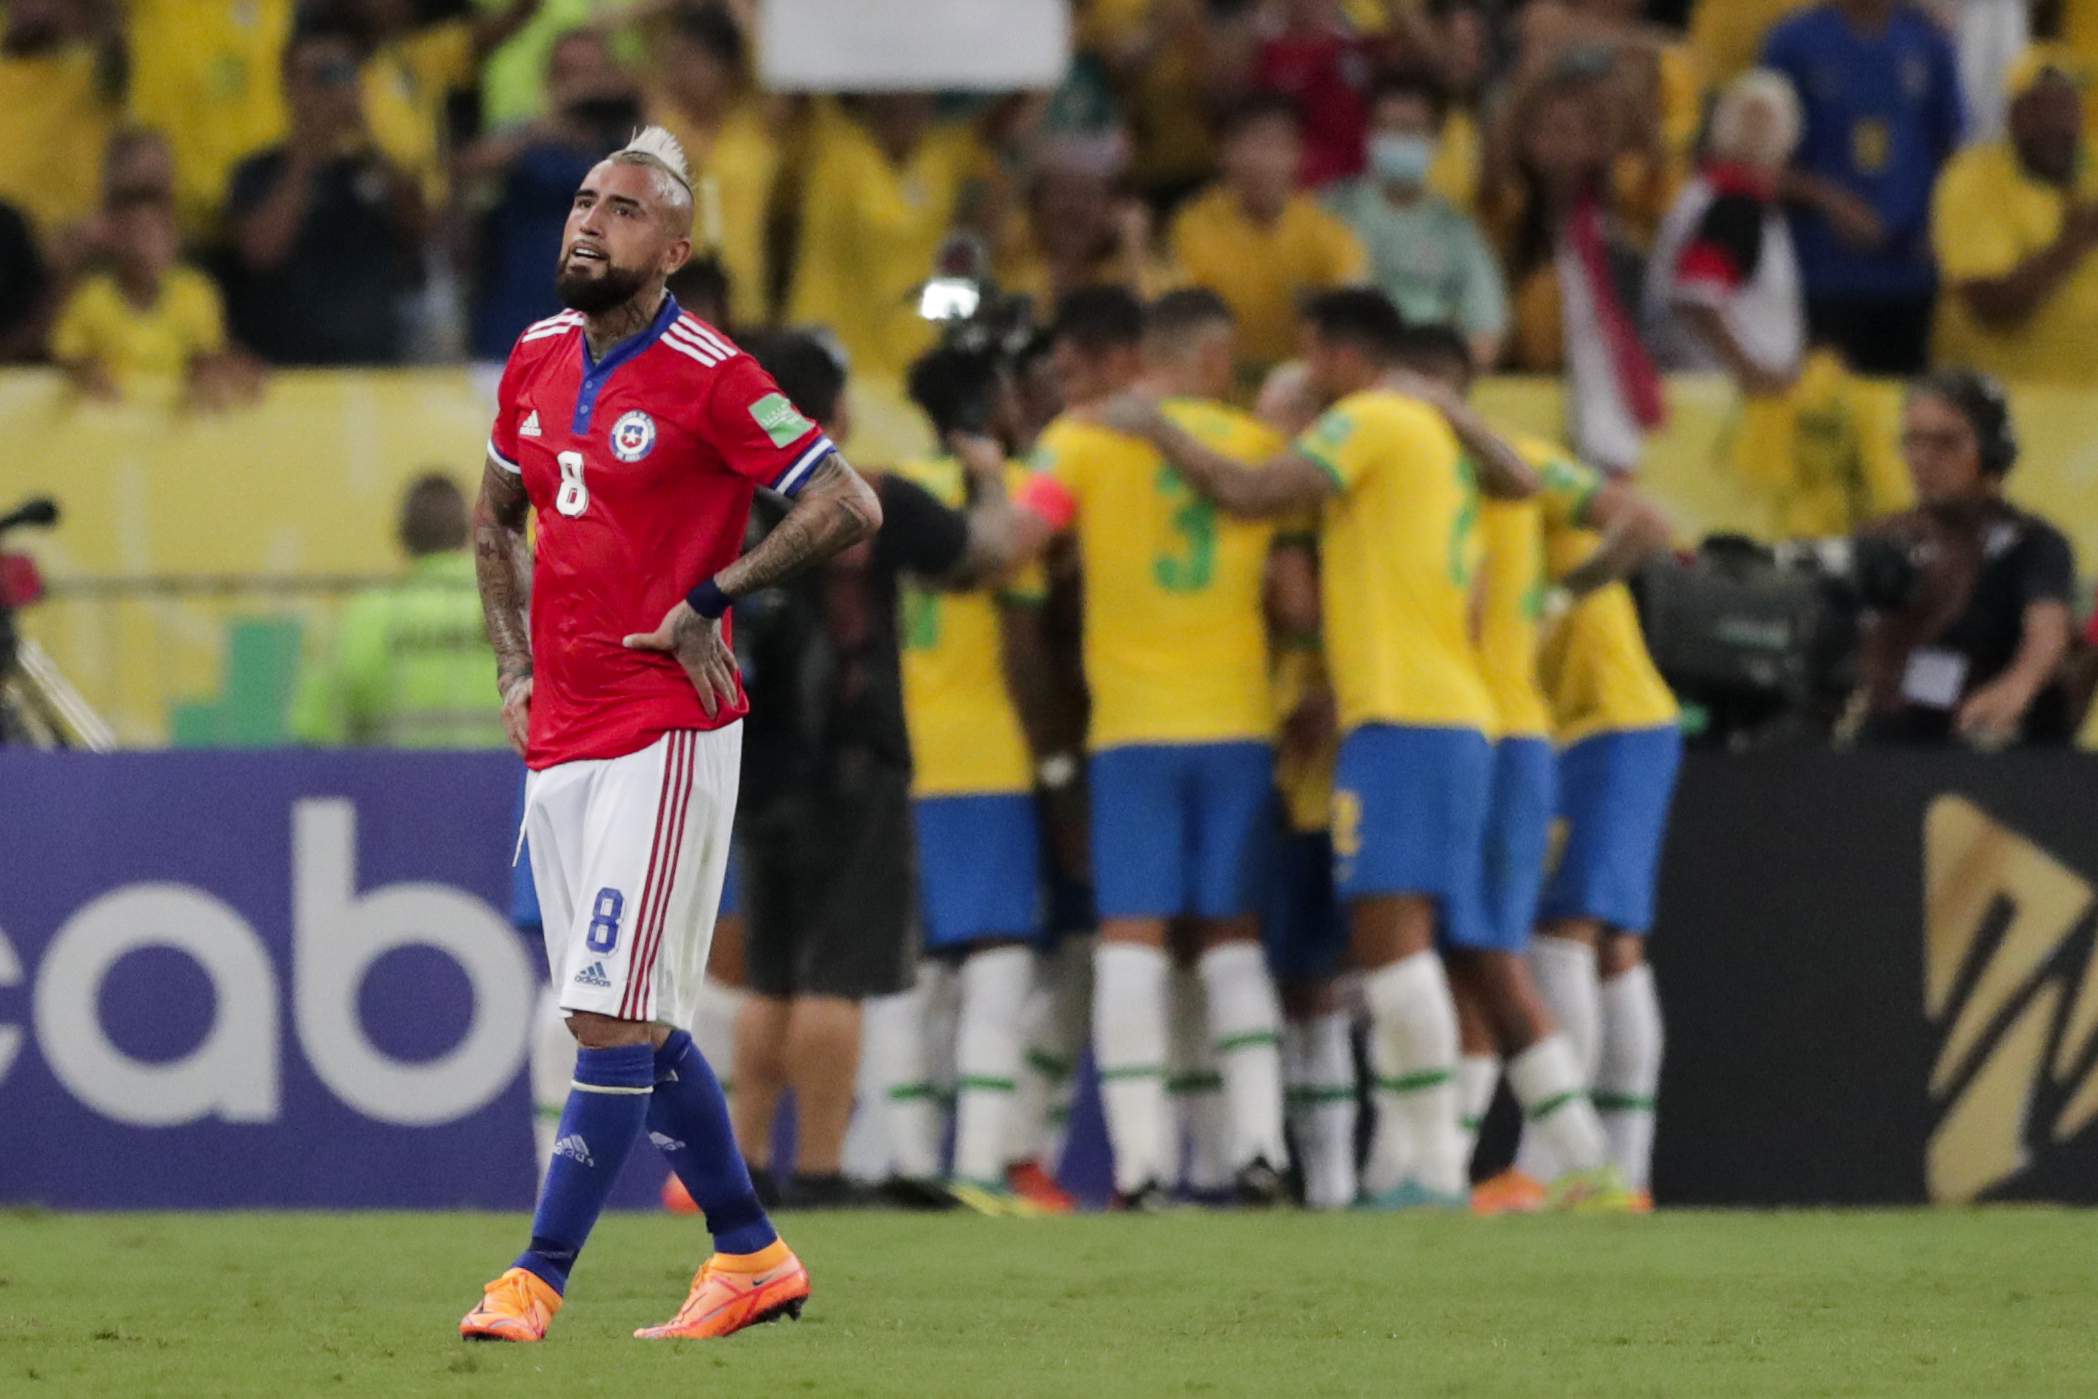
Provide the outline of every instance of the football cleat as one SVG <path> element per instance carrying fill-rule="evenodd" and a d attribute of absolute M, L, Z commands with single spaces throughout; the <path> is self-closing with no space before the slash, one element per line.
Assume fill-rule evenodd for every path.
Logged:
<path fill-rule="evenodd" d="M 1145 1214 L 1158 1214 L 1172 1211 L 1176 1207 L 1168 1191 L 1157 1180 L 1149 1180 L 1130 1192 L 1117 1192 L 1112 1207 L 1115 1211 Z"/>
<path fill-rule="evenodd" d="M 1651 1214 L 1655 1207 L 1650 1189 L 1642 1189 L 1632 1193 L 1629 1213 L 1643 1215 Z"/>
<path fill-rule="evenodd" d="M 781 1241 L 756 1257 L 765 1258 L 776 1248 L 779 1254 L 759 1271 L 737 1271 L 720 1266 L 718 1254 L 699 1269 L 685 1303 L 671 1321 L 659 1326 L 638 1329 L 634 1334 L 640 1339 L 699 1339 L 724 1337 L 750 1326 L 772 1322 L 783 1316 L 798 1319 L 811 1292 L 809 1276 L 798 1258 Z"/>
<path fill-rule="evenodd" d="M 554 1315 L 561 1309 L 563 1298 L 546 1281 L 524 1268 L 512 1267 L 485 1287 L 483 1299 L 460 1323 L 460 1334 L 464 1339 L 529 1342 L 542 1340 Z"/>
<path fill-rule="evenodd" d="M 667 1176 L 661 1192 L 661 1202 L 664 1209 L 674 1215 L 687 1216 L 698 1215 L 701 1211 L 682 1181 L 674 1172 Z"/>
<path fill-rule="evenodd" d="M 1633 1213 L 1635 1201 L 1618 1167 L 1606 1165 L 1591 1171 L 1567 1174 L 1552 1183 L 1545 1207 L 1555 1212 L 1582 1214 Z"/>
<path fill-rule="evenodd" d="M 1038 1217 L 1048 1212 L 1023 1196 L 1017 1194 L 1000 1185 L 954 1178 L 946 1183 L 945 1189 L 962 1207 L 987 1216 L 998 1217 Z"/>
<path fill-rule="evenodd" d="M 1471 1197 L 1471 1206 L 1474 1213 L 1482 1217 L 1492 1217 L 1505 1214 L 1538 1212 L 1546 1206 L 1547 1192 L 1544 1186 L 1520 1169 L 1511 1167 L 1474 1187 Z"/>
<path fill-rule="evenodd" d="M 1074 1214 L 1078 1207 L 1076 1199 L 1061 1187 L 1040 1164 L 1031 1161 L 1010 1166 L 1006 1183 L 1013 1194 L 1029 1201 L 1041 1212 L 1047 1214 Z"/>
<path fill-rule="evenodd" d="M 1457 1211 L 1468 1207 L 1468 1198 L 1460 1193 L 1445 1193 L 1431 1189 L 1411 1179 L 1406 1179 L 1392 1190 L 1377 1194 L 1366 1193 L 1357 1200 L 1354 1208 L 1365 1211 L 1386 1212 L 1421 1210 Z"/>
<path fill-rule="evenodd" d="M 1272 1208 L 1290 1203 L 1292 1198 L 1288 1179 L 1262 1156 L 1254 1159 L 1239 1170 L 1234 1177 L 1234 1193 L 1238 1204 L 1250 1208 Z"/>

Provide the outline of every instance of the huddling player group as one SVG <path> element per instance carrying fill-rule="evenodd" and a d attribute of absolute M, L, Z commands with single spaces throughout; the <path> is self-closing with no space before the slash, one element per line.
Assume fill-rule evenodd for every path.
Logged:
<path fill-rule="evenodd" d="M 1669 542 L 1667 519 L 1622 479 L 1606 479 L 1547 442 L 1495 432 L 1467 406 L 1468 350 L 1448 329 L 1410 326 L 1374 291 L 1333 291 L 1306 304 L 1303 358 L 1271 375 L 1253 415 L 1231 407 L 1235 327 L 1221 300 L 1194 289 L 1145 305 L 1105 287 L 1068 297 L 1052 327 L 1052 365 L 1066 408 L 1017 464 L 1020 409 L 995 377 L 988 406 L 919 393 L 951 452 L 897 469 L 951 508 L 996 490 L 1035 522 L 1025 560 L 991 579 L 906 581 L 898 620 L 925 960 L 918 987 L 875 1008 L 880 1101 L 893 1176 L 931 1180 L 988 1213 L 1065 1207 L 1053 1185 L 1077 1058 L 1089 1028 L 1122 1207 L 1154 1209 L 1177 1196 L 1330 1207 L 1645 1208 L 1662 1024 L 1643 948 L 1679 748 L 1676 705 L 1648 656 L 1624 577 Z M 1073 779 L 1030 701 L 1055 687 L 1046 651 L 1012 646 L 1010 634 L 1074 568 L 1081 597 L 1090 865 L 1098 938 L 1048 932 L 1043 788 Z M 1468 1175 L 1479 1124 L 1503 1076 L 1526 1119 L 1518 1164 L 1473 1192 Z M 1361 1160 L 1356 1026 L 1366 1023 L 1372 1124 Z M 696 1032 L 725 1065 L 727 1025 Z M 942 1163 L 943 1102 L 953 1106 L 952 1161 Z"/>

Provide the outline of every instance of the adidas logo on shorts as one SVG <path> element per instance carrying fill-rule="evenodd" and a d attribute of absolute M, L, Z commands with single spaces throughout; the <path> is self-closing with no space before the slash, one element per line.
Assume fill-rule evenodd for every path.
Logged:
<path fill-rule="evenodd" d="M 591 1156 L 584 1138 L 579 1134 L 571 1134 L 558 1139 L 553 1148 L 553 1155 L 567 1157 L 587 1167 L 594 1167 L 594 1161 Z"/>
<path fill-rule="evenodd" d="M 685 1150 L 686 1143 L 658 1132 L 651 1131 L 648 1135 L 651 1142 L 658 1150 L 668 1152 Z"/>
<path fill-rule="evenodd" d="M 592 964 L 578 973 L 574 979 L 575 984 L 600 988 L 609 988 L 611 984 L 601 961 Z"/>

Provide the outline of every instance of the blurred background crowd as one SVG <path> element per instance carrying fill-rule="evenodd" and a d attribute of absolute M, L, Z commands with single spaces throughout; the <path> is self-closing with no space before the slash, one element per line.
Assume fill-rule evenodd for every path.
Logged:
<path fill-rule="evenodd" d="M 0 46 L 0 349 L 9 359 L 55 359 L 91 394 L 189 396 L 208 405 L 255 392 L 263 367 L 502 360 L 520 329 L 556 309 L 548 270 L 577 177 L 646 119 L 675 131 L 703 173 L 702 256 L 680 289 L 691 308 L 744 331 L 780 322 L 828 327 L 861 374 L 897 373 L 931 342 L 914 293 L 958 234 L 1004 285 L 1047 301 L 1088 284 L 1213 287 L 1241 318 L 1247 383 L 1291 350 L 1294 300 L 1308 290 L 1367 279 L 1416 320 L 1458 324 L 1486 365 L 1570 376 L 1580 444 L 1591 460 L 1631 468 L 1659 410 L 1653 375 L 1674 368 L 1725 368 L 1749 395 L 1778 395 L 1816 369 L 1811 345 L 1863 373 L 1913 373 L 1938 354 L 2024 379 L 2098 379 L 2088 252 L 2098 235 L 2078 144 L 2089 93 L 2079 55 L 2098 50 L 2098 20 L 2073 3 L 1965 0 L 1077 0 L 1075 59 L 1054 91 L 774 95 L 760 82 L 754 0 L 12 0 Z M 1708 288 L 1706 309 L 1651 294 L 1655 270 Z"/>

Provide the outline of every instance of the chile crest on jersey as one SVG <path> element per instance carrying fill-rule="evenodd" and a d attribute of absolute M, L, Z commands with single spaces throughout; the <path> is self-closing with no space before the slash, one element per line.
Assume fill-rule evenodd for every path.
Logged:
<path fill-rule="evenodd" d="M 639 461 L 648 455 L 656 442 L 657 430 L 654 421 L 645 411 L 633 410 L 622 415 L 615 423 L 610 434 L 610 446 L 615 457 L 622 462 L 631 463 Z"/>

